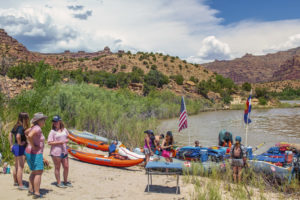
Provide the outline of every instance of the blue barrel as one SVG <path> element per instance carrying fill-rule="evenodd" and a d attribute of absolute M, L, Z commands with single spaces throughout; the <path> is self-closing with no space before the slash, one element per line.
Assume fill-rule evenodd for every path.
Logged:
<path fill-rule="evenodd" d="M 201 162 L 206 162 L 208 159 L 208 150 L 206 149 L 201 149 L 200 152 Z"/>
<path fill-rule="evenodd" d="M 252 147 L 247 147 L 247 157 L 250 159 L 252 159 L 253 156 Z"/>

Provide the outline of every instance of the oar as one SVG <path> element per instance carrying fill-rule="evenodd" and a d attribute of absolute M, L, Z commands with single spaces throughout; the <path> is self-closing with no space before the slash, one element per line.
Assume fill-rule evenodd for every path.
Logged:
<path fill-rule="evenodd" d="M 257 150 L 265 144 L 267 142 L 264 142 L 260 144 L 254 148 L 253 147 L 253 152 Z"/>

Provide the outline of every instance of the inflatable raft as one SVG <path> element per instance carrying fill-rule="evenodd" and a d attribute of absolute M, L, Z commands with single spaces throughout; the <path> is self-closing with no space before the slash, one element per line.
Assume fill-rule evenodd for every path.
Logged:
<path fill-rule="evenodd" d="M 97 154 L 83 152 L 79 151 L 69 148 L 68 151 L 71 155 L 81 161 L 94 164 L 106 166 L 117 167 L 129 167 L 137 165 L 143 162 L 144 160 L 145 159 L 127 160 L 122 160 L 118 159 L 113 156 L 110 156 L 110 157 Z"/>
<path fill-rule="evenodd" d="M 80 131 L 72 129 L 73 130 L 69 130 L 69 133 L 71 133 L 76 136 L 87 139 L 95 141 L 100 141 L 106 143 L 110 142 L 109 141 L 107 138 L 96 135 L 86 131 Z"/>
<path fill-rule="evenodd" d="M 253 169 L 254 172 L 258 173 L 262 173 L 266 175 L 271 176 L 277 179 L 283 180 L 287 180 L 291 174 L 292 167 L 283 167 L 275 165 L 275 164 L 264 161 L 252 160 L 247 160 L 249 167 Z"/>
<path fill-rule="evenodd" d="M 86 147 L 98 150 L 104 151 L 108 151 L 109 149 L 109 145 L 103 142 L 99 141 L 95 141 L 80 137 L 75 135 L 70 132 L 70 134 L 68 136 L 69 139 L 77 143 L 78 144 L 86 146 Z"/>
<path fill-rule="evenodd" d="M 127 157 L 132 160 L 140 159 L 144 159 L 145 157 L 145 155 L 143 154 L 139 154 L 131 151 L 126 148 L 122 147 L 121 146 L 118 150 L 118 153 L 122 156 L 123 156 Z"/>

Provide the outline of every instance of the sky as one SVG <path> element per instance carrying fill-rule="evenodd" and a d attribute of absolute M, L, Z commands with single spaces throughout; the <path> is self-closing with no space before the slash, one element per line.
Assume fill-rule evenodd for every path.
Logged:
<path fill-rule="evenodd" d="M 157 52 L 179 57 L 193 63 L 204 63 L 216 60 L 227 60 L 241 57 L 247 53 L 255 55 L 263 55 L 300 46 L 300 12 L 296 9 L 300 9 L 300 1 L 296 0 L 150 0 L 23 0 L 16 0 L 12 1 L 0 0 L 0 28 L 4 28 L 8 33 L 26 46 L 29 50 L 47 53 L 60 52 L 66 50 L 77 51 L 84 50 L 88 52 L 100 51 L 107 45 L 114 52 L 119 50 L 132 51 Z"/>

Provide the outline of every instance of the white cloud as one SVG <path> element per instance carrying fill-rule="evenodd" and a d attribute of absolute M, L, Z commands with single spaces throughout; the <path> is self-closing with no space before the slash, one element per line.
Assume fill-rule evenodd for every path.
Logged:
<path fill-rule="evenodd" d="M 58 52 L 66 49 L 77 50 L 98 51 L 108 46 L 114 51 L 120 49 L 137 51 L 162 52 L 195 62 L 206 62 L 216 59 L 229 59 L 242 56 L 246 53 L 263 54 L 272 50 L 280 50 L 300 45 L 300 20 L 291 20 L 267 22 L 249 21 L 243 21 L 225 26 L 220 24 L 221 18 L 216 17 L 217 10 L 212 9 L 205 4 L 207 0 L 155 0 L 151 1 L 143 0 L 100 0 L 83 1 L 79 0 L 51 0 L 46 1 L 34 0 L 22 0 L 8 1 L 0 0 L 1 4 L 0 15 L 0 28 L 4 28 L 7 32 L 25 44 L 31 50 L 46 52 Z M 88 14 L 80 16 L 83 20 L 74 19 L 74 14 Z"/>
<path fill-rule="evenodd" d="M 222 59 L 230 59 L 231 57 L 231 51 L 228 44 L 220 41 L 214 36 L 209 36 L 203 39 L 201 47 L 198 53 L 198 56 L 205 60 Z"/>
<path fill-rule="evenodd" d="M 281 50 L 285 50 L 293 48 L 298 47 L 300 46 L 300 34 L 296 34 L 291 36 L 290 36 L 287 41 L 284 42 L 276 45 L 271 46 L 269 49 L 264 50 L 264 52 L 268 53 L 275 52 Z"/>

